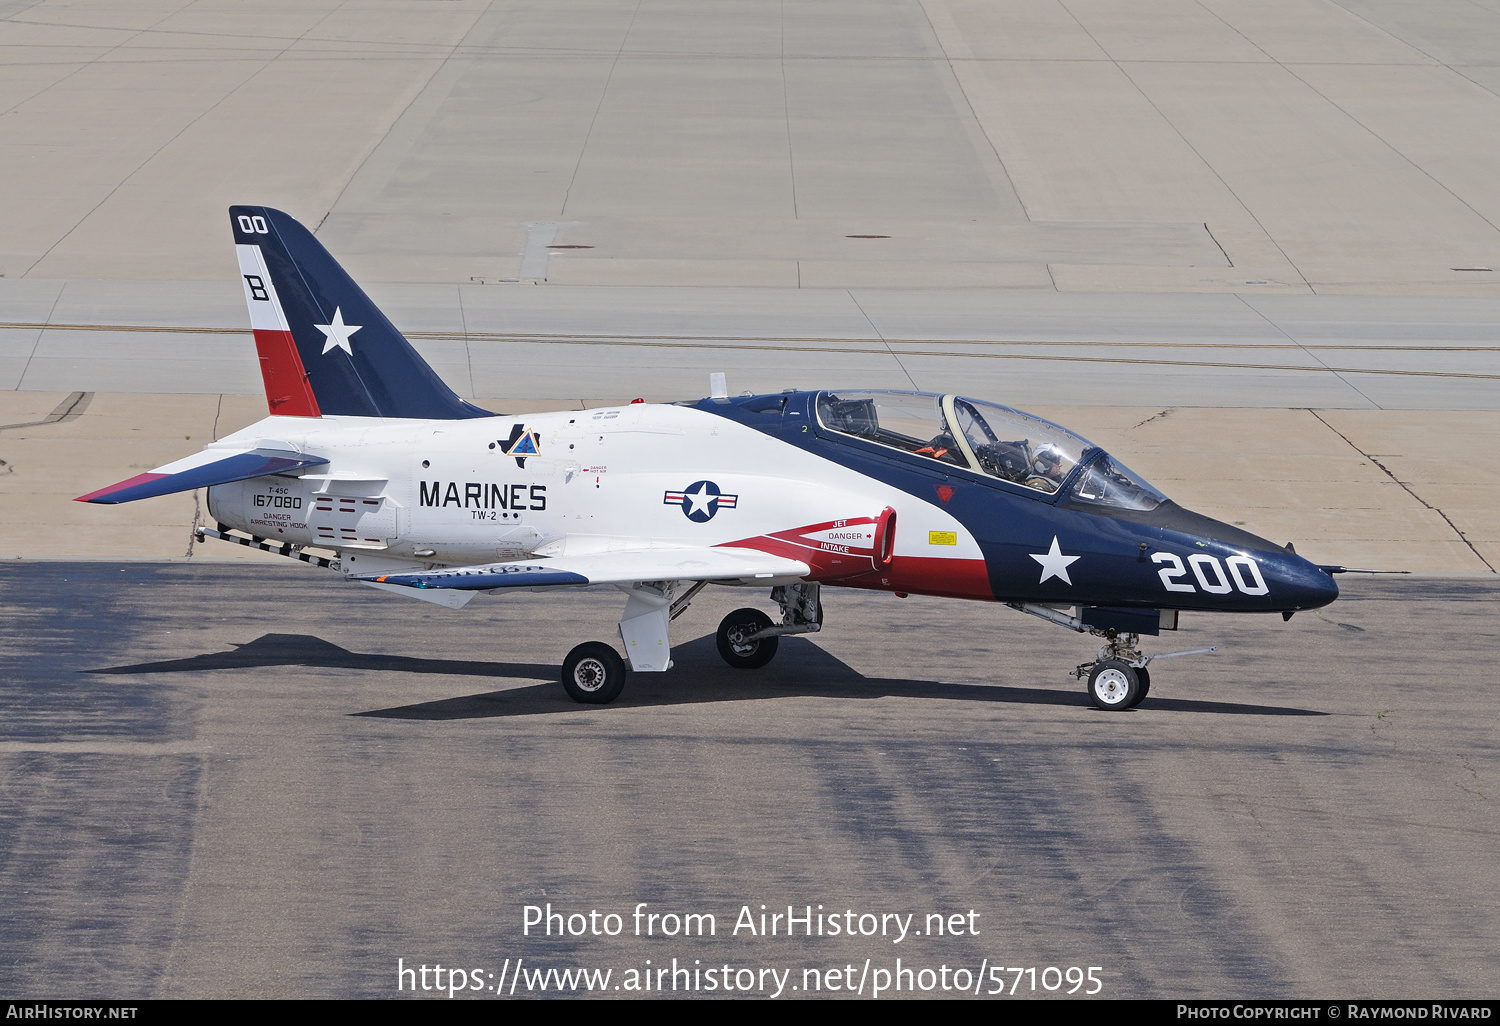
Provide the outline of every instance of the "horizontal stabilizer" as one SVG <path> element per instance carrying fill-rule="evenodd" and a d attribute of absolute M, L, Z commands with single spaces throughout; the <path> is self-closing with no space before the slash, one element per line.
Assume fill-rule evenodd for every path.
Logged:
<path fill-rule="evenodd" d="M 328 459 L 294 452 L 264 449 L 238 450 L 210 449 L 76 498 L 75 501 L 109 504 L 121 503 L 204 487 L 288 472 L 300 468 L 328 464 Z"/>
<path fill-rule="evenodd" d="M 416 573 L 394 574 L 368 578 L 377 582 L 416 588 L 440 588 L 474 590 L 520 587 L 525 588 L 633 583 L 647 581 L 712 581 L 790 579 L 800 578 L 812 572 L 806 563 L 748 549 L 734 548 L 665 548 L 506 562 Z"/>

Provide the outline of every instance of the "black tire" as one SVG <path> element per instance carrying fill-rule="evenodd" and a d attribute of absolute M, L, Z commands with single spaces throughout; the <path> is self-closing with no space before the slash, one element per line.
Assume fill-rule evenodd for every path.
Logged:
<path fill-rule="evenodd" d="M 1139 691 L 1131 707 L 1138 707 L 1148 695 L 1150 688 L 1150 676 L 1147 668 L 1142 667 L 1135 670 L 1139 683 Z"/>
<path fill-rule="evenodd" d="M 569 653 L 562 666 L 561 681 L 569 696 L 580 704 L 606 704 L 617 698 L 623 689 L 628 671 L 622 658 L 611 646 L 598 642 L 589 642 L 577 646 Z"/>
<path fill-rule="evenodd" d="M 772 620 L 762 611 L 752 608 L 742 608 L 730 613 L 720 623 L 716 637 L 718 651 L 727 664 L 737 669 L 757 669 L 769 663 L 778 650 L 779 638 L 774 636 L 752 641 L 743 641 L 744 636 L 752 635 L 772 625 Z"/>
<path fill-rule="evenodd" d="M 1139 700 L 1140 690 L 1138 671 L 1127 663 L 1119 660 L 1105 660 L 1098 663 L 1088 675 L 1088 693 L 1096 707 L 1109 711 L 1117 711 L 1129 709 Z"/>

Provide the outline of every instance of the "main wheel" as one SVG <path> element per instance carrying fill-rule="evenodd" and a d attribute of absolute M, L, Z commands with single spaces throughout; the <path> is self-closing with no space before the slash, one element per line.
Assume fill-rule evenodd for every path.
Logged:
<path fill-rule="evenodd" d="M 755 669 L 765 665 L 775 656 L 780 638 L 774 636 L 748 641 L 751 636 L 772 625 L 772 620 L 762 611 L 752 608 L 742 608 L 727 615 L 719 626 L 716 637 L 718 652 L 729 666 L 742 669 Z"/>
<path fill-rule="evenodd" d="M 1130 708 L 1139 700 L 1140 684 L 1137 670 L 1121 660 L 1105 660 L 1098 663 L 1090 673 L 1088 684 L 1089 695 L 1098 708 L 1106 710 L 1122 710 Z"/>
<path fill-rule="evenodd" d="M 1150 688 L 1150 676 L 1147 667 L 1135 668 L 1139 684 L 1139 689 L 1136 697 L 1131 706 L 1133 708 L 1139 706 L 1148 695 Z"/>
<path fill-rule="evenodd" d="M 621 656 L 609 645 L 599 642 L 589 642 L 577 646 L 569 653 L 562 666 L 561 681 L 568 694 L 577 702 L 587 704 L 606 704 L 618 697 L 623 688 L 628 671 Z"/>

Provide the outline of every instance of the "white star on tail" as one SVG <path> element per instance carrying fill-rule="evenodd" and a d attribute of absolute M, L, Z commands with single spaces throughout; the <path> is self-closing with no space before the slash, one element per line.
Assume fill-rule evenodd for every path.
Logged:
<path fill-rule="evenodd" d="M 1039 583 L 1043 583 L 1052 577 L 1058 577 L 1065 583 L 1071 585 L 1071 581 L 1067 569 L 1070 564 L 1078 560 L 1080 556 L 1065 556 L 1061 553 L 1057 536 L 1055 534 L 1049 552 L 1045 554 L 1030 554 L 1031 558 L 1035 560 L 1042 566 L 1043 570 Z"/>
<path fill-rule="evenodd" d="M 362 326 L 352 325 L 346 325 L 343 320 L 340 308 L 336 308 L 335 314 L 330 325 L 313 325 L 325 334 L 326 340 L 322 353 L 326 354 L 334 348 L 340 348 L 352 357 L 352 348 L 350 342 L 350 337 L 355 332 L 361 330 Z"/>

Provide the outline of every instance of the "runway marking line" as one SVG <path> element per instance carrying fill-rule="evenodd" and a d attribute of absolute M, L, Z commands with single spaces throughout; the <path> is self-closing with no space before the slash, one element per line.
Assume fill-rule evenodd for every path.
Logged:
<path fill-rule="evenodd" d="M 1500 347 L 1482 346 L 1336 345 L 1331 344 L 1017 340 L 883 340 L 859 338 L 699 336 L 569 335 L 497 333 L 407 332 L 406 338 L 436 341 L 481 341 L 553 345 L 596 345 L 653 348 L 703 348 L 777 352 L 838 353 L 854 355 L 892 356 L 891 346 L 991 346 L 1034 347 L 1342 351 L 1408 353 L 1456 352 L 1500 353 Z M 1021 360 L 1101 364 L 1127 364 L 1299 372 L 1493 380 L 1500 380 L 1500 375 L 1470 372 L 1355 367 L 1286 365 L 1205 360 L 1183 360 L 1105 355 L 1095 356 L 982 352 L 901 348 L 894 355 L 1002 360 Z M 123 325 L 0 323 L 0 330 L 33 330 L 170 333 L 249 336 L 250 332 L 239 328 Z M 795 345 L 826 342 L 850 345 Z"/>

